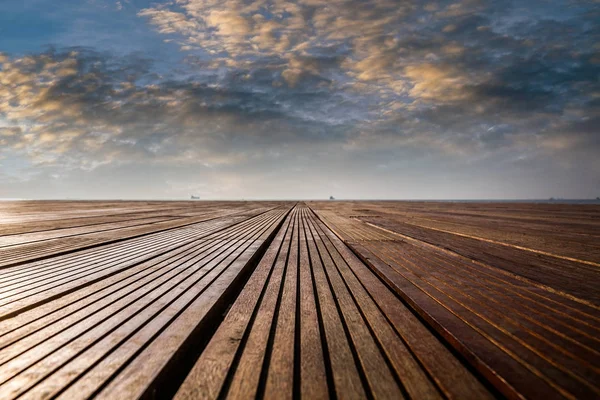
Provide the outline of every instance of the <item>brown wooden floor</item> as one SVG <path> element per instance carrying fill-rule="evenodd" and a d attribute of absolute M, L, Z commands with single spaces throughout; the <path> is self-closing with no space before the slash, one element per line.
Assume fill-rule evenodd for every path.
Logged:
<path fill-rule="evenodd" d="M 195 399 L 238 398 L 451 398 L 455 399 L 516 398 L 600 398 L 600 206 L 580 205 L 490 203 L 347 202 L 179 202 L 34 201 L 0 203 L 0 399 L 159 398 Z"/>

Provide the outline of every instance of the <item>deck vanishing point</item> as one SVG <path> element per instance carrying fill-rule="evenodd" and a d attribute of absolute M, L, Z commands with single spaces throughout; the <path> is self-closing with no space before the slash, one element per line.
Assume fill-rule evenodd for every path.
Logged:
<path fill-rule="evenodd" d="M 28 202 L 0 202 L 0 399 L 132 399 L 136 398 L 215 399 L 229 398 L 452 399 L 522 398 L 541 399 L 600 399 L 600 206 L 587 205 L 476 203 L 344 202 Z"/>

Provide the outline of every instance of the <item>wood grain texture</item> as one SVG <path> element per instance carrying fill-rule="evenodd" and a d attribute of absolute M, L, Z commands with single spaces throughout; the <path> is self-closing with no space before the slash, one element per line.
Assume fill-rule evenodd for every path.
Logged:
<path fill-rule="evenodd" d="M 397 202 L 296 202 L 14 201 L 0 203 L 0 399 L 172 398 L 183 399 L 265 398 L 312 399 L 484 399 L 502 397 L 521 399 L 600 398 L 600 207 L 550 204 Z"/>
<path fill-rule="evenodd" d="M 220 316 L 227 308 L 275 235 L 292 205 L 270 203 L 242 207 L 232 213 L 227 210 L 211 221 L 196 223 L 165 232 L 108 243 L 39 261 L 2 269 L 3 284 L 0 290 L 3 303 L 0 328 L 0 393 L 2 398 L 86 398 L 90 396 L 114 398 L 116 393 L 125 398 L 144 396 L 164 389 L 179 361 L 187 359 L 185 354 L 202 342 L 203 331 L 212 332 L 220 320 Z M 178 374 L 182 380 L 187 368 Z"/>
<path fill-rule="evenodd" d="M 298 205 L 285 222 L 286 232 L 280 232 L 281 240 L 275 240 L 266 254 L 278 254 L 278 258 L 268 256 L 250 279 L 176 395 L 176 399 L 254 398 L 378 398 L 385 399 L 416 398 L 428 399 L 455 398 L 485 399 L 494 396 L 404 304 L 401 300 L 306 207 Z"/>
<path fill-rule="evenodd" d="M 391 202 L 371 203 L 322 203 L 310 204 L 322 220 L 382 279 L 473 366 L 506 396 L 516 398 L 600 398 L 599 306 L 600 268 L 596 265 L 595 250 L 598 246 L 598 207 L 587 206 L 512 204 L 439 204 Z M 561 246 L 548 244 L 558 242 L 565 234 L 570 237 Z"/>

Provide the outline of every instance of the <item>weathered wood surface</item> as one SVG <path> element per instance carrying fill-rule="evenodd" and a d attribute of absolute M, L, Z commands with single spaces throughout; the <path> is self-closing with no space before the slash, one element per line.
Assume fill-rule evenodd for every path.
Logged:
<path fill-rule="evenodd" d="M 512 398 L 600 398 L 600 268 L 600 207 L 517 204 L 467 204 L 399 202 L 275 202 L 29 201 L 0 203 L 0 399 L 167 398 L 347 398 L 480 399 L 505 396 Z"/>
<path fill-rule="evenodd" d="M 108 398 L 133 398 L 162 388 L 157 385 L 179 369 L 170 364 L 182 352 L 202 339 L 202 330 L 210 331 L 228 306 L 232 292 L 257 261 L 255 257 L 269 241 L 290 209 L 290 205 L 256 204 L 252 207 L 242 207 L 233 215 L 136 238 L 0 270 L 0 393 L 2 398 L 85 398 L 92 395 Z"/>
<path fill-rule="evenodd" d="M 422 207 L 409 204 L 386 202 L 371 208 L 366 204 L 337 202 L 310 204 L 321 218 L 385 281 L 429 324 L 506 396 L 536 398 L 600 398 L 600 269 L 589 255 L 575 251 L 579 247 L 597 248 L 600 243 L 589 240 L 598 230 L 598 207 L 578 207 L 560 212 L 550 209 L 545 213 L 531 205 L 480 205 L 488 214 L 486 218 L 466 228 L 452 230 L 419 222 L 420 214 L 412 220 L 399 212 L 389 212 L 394 206 L 408 214 L 424 212 Z M 550 248 L 546 245 L 536 245 L 544 235 L 543 230 L 535 231 L 528 225 L 532 219 L 547 226 L 549 238 L 560 236 L 572 229 L 578 229 L 580 234 L 564 247 Z M 496 209 L 512 207 L 506 218 L 510 223 L 519 225 L 511 241 L 503 241 L 489 225 L 488 218 L 493 218 L 498 226 L 504 226 L 502 212 Z M 439 221 L 457 218 L 452 214 L 471 215 L 476 205 L 466 204 L 460 209 L 455 205 L 447 217 L 441 209 L 437 211 Z M 570 214 L 578 223 L 568 220 Z"/>
<path fill-rule="evenodd" d="M 311 203 L 312 206 L 325 210 L 339 211 L 341 216 L 361 219 L 367 217 L 406 223 L 425 228 L 437 229 L 463 235 L 486 239 L 579 260 L 600 265 L 600 206 L 587 204 L 515 203 L 405 202 L 382 201 L 380 202 L 337 202 L 333 205 L 326 203 Z"/>
<path fill-rule="evenodd" d="M 291 398 L 295 395 L 310 399 L 334 396 L 341 398 L 463 398 L 482 399 L 491 397 L 490 393 L 469 371 L 348 248 L 305 207 L 297 207 L 288 218 L 280 232 L 177 394 L 176 399 L 215 398 L 219 397 L 238 398 Z"/>
<path fill-rule="evenodd" d="M 245 204 L 226 204 L 220 207 L 205 207 L 195 210 L 193 204 L 187 207 L 169 207 L 164 210 L 157 210 L 145 213 L 145 218 L 150 220 L 140 224 L 140 217 L 139 212 L 125 212 L 125 208 L 121 207 L 111 212 L 119 212 L 119 221 L 108 224 L 99 223 L 98 210 L 77 213 L 69 208 L 53 213 L 62 213 L 69 216 L 79 215 L 73 227 L 63 225 L 59 228 L 40 230 L 27 221 L 30 215 L 43 219 L 48 218 L 56 218 L 55 214 L 48 216 L 49 211 L 44 210 L 37 213 L 28 213 L 22 216 L 26 219 L 19 230 L 15 230 L 14 215 L 9 215 L 5 218 L 9 223 L 0 223 L 0 232 L 7 231 L 13 233 L 0 236 L 0 268 L 26 262 L 105 244 L 143 236 L 158 232 L 164 232 L 187 226 L 192 226 L 196 223 L 221 218 L 230 214 L 239 214 L 245 211 L 251 212 L 252 206 Z M 81 225 L 89 219 L 93 218 L 94 222 L 90 225 Z M 130 215 L 133 219 L 122 219 Z M 77 207 L 77 203 L 71 206 Z M 16 235 L 16 231 L 22 232 Z M 55 208 L 49 207 L 50 211 Z"/>

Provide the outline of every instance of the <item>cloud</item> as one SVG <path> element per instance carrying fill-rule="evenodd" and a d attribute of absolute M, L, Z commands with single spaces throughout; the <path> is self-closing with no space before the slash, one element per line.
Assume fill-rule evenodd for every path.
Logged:
<path fill-rule="evenodd" d="M 296 168 L 305 153 L 322 154 L 315 165 L 371 160 L 378 165 L 393 165 L 400 156 L 417 162 L 420 157 L 439 156 L 438 164 L 451 160 L 484 168 L 492 162 L 567 168 L 600 175 L 598 127 L 600 99 L 598 45 L 600 27 L 593 2 L 536 1 L 522 3 L 488 0 L 439 1 L 434 3 L 387 0 L 218 0 L 173 0 L 138 11 L 137 16 L 179 49 L 182 62 L 175 68 L 160 67 L 151 53 L 122 55 L 85 48 L 69 48 L 28 55 L 0 55 L 0 153 L 22 156 L 36 165 L 73 171 L 115 168 L 119 165 L 184 165 L 223 171 L 236 168 L 251 171 L 250 165 L 262 165 L 267 171 L 270 160 Z"/>
<path fill-rule="evenodd" d="M 223 165 L 241 162 L 281 146 L 316 146 L 338 139 L 336 126 L 352 119 L 326 105 L 332 94 L 307 92 L 300 86 L 293 93 L 267 85 L 248 84 L 245 77 L 236 73 L 223 76 L 215 83 L 214 76 L 197 79 L 156 79 L 147 60 L 130 57 L 114 57 L 84 49 L 77 49 L 6 60 L 0 71 L 0 118 L 11 126 L 2 129 L 3 150 L 25 154 L 38 164 L 90 169 L 109 163 L 128 163 L 143 160 L 160 163 L 196 163 L 204 165 Z M 249 72 L 259 77 L 263 72 L 254 70 Z"/>
<path fill-rule="evenodd" d="M 405 76 L 411 80 L 412 86 L 408 94 L 413 98 L 424 101 L 442 103 L 461 100 L 469 100 L 470 93 L 465 89 L 470 80 L 463 72 L 458 70 L 450 65 L 436 65 L 424 63 L 426 64 L 410 65 L 405 68 Z"/>

